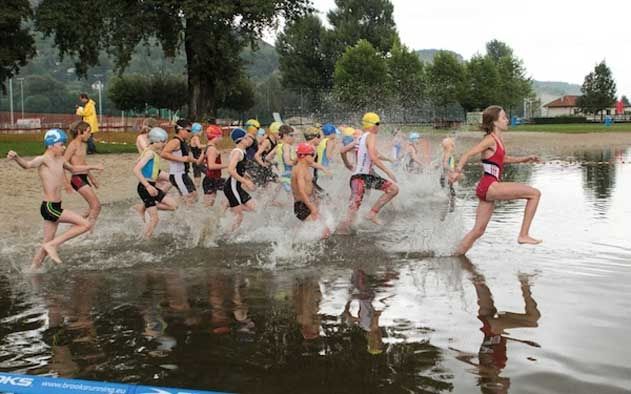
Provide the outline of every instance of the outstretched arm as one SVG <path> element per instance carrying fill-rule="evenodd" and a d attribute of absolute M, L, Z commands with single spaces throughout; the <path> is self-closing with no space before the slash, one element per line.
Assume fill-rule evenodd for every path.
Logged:
<path fill-rule="evenodd" d="M 37 168 L 44 163 L 45 159 L 43 155 L 38 156 L 31 160 L 27 161 L 20 157 L 17 153 L 13 151 L 9 151 L 7 155 L 7 159 L 16 161 L 17 164 L 24 169 L 28 169 Z"/>

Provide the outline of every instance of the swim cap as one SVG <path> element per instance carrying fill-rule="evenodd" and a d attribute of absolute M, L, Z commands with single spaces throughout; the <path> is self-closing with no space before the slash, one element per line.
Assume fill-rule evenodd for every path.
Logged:
<path fill-rule="evenodd" d="M 186 119 L 179 119 L 176 123 L 176 131 L 178 131 L 180 129 L 186 129 L 190 131 L 191 123 L 191 122 Z"/>
<path fill-rule="evenodd" d="M 260 127 L 260 123 L 255 119 L 249 119 L 245 124 L 244 126 L 247 131 L 250 132 L 257 132 Z"/>
<path fill-rule="evenodd" d="M 372 112 L 368 112 L 363 116 L 362 120 L 362 124 L 363 128 L 369 128 L 380 124 L 380 118 L 377 114 Z"/>
<path fill-rule="evenodd" d="M 234 143 L 239 143 L 242 139 L 246 137 L 247 134 L 246 131 L 240 128 L 236 128 L 231 131 L 231 132 L 230 136 Z"/>
<path fill-rule="evenodd" d="M 342 128 L 342 134 L 345 136 L 353 136 L 355 132 L 355 129 L 351 127 L 346 127 Z"/>
<path fill-rule="evenodd" d="M 297 145 L 296 149 L 296 153 L 298 156 L 315 154 L 315 149 L 313 145 L 306 143 L 301 143 Z"/>
<path fill-rule="evenodd" d="M 328 136 L 335 133 L 336 131 L 336 129 L 334 125 L 330 123 L 325 123 L 321 128 L 322 131 L 325 136 Z"/>
<path fill-rule="evenodd" d="M 191 131 L 194 134 L 200 134 L 203 129 L 202 125 L 201 124 L 196 122 L 192 124 Z"/>
<path fill-rule="evenodd" d="M 413 132 L 408 135 L 409 140 L 414 141 L 420 139 L 420 134 L 416 132 Z"/>
<path fill-rule="evenodd" d="M 278 133 L 280 128 L 282 125 L 282 123 L 280 122 L 274 122 L 270 124 L 269 128 L 269 132 L 273 134 L 277 134 Z"/>
<path fill-rule="evenodd" d="M 159 127 L 154 127 L 149 131 L 148 136 L 150 143 L 162 142 L 164 142 L 168 139 L 168 135 L 167 132 L 163 129 Z"/>
<path fill-rule="evenodd" d="M 210 140 L 214 138 L 222 137 L 223 133 L 222 129 L 219 126 L 215 125 L 210 125 L 206 130 L 206 136 L 208 140 Z"/>
<path fill-rule="evenodd" d="M 265 135 L 265 130 L 263 128 L 259 128 L 257 132 L 257 136 L 260 136 L 261 137 Z"/>
<path fill-rule="evenodd" d="M 320 137 L 320 131 L 319 129 L 314 127 L 310 127 L 303 133 L 305 140 L 308 141 L 317 137 Z"/>
<path fill-rule="evenodd" d="M 62 129 L 56 128 L 55 129 L 51 129 L 46 132 L 44 138 L 44 146 L 48 147 L 60 142 L 66 144 L 68 139 L 66 133 Z"/>

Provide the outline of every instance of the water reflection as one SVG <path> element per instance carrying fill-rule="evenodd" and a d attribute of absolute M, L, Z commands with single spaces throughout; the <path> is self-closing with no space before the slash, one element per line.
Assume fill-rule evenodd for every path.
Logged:
<path fill-rule="evenodd" d="M 616 171 L 616 164 L 618 155 L 615 151 L 609 150 L 589 152 L 581 152 L 575 155 L 582 163 L 581 167 L 583 178 L 583 186 L 585 190 L 591 192 L 594 205 L 600 214 L 604 215 L 613 191 L 615 189 Z"/>
<path fill-rule="evenodd" d="M 483 339 L 477 356 L 478 362 L 474 362 L 475 355 L 465 353 L 455 349 L 458 353 L 457 359 L 475 367 L 478 375 L 478 382 L 482 393 L 507 393 L 510 386 L 510 378 L 501 374 L 508 360 L 507 353 L 507 344 L 509 340 L 535 347 L 541 347 L 537 342 L 510 337 L 506 330 L 516 328 L 533 328 L 538 327 L 538 322 L 541 316 L 536 303 L 532 297 L 530 280 L 529 276 L 520 274 L 518 278 L 520 283 L 524 307 L 524 313 L 497 311 L 491 291 L 487 285 L 484 275 L 479 272 L 469 259 L 462 256 L 462 267 L 471 274 L 471 281 L 475 289 L 479 308 L 477 317 L 482 323 L 481 330 L 483 334 Z"/>

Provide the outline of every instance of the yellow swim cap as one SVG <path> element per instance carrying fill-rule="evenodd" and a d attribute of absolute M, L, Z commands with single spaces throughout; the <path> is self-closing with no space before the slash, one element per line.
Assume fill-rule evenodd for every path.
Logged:
<path fill-rule="evenodd" d="M 370 128 L 374 126 L 378 126 L 380 123 L 380 118 L 377 114 L 372 112 L 365 113 L 362 119 L 362 127 L 365 128 Z"/>
<path fill-rule="evenodd" d="M 346 127 L 342 129 L 342 134 L 345 136 L 353 136 L 355 132 L 355 129 L 351 127 Z"/>
<path fill-rule="evenodd" d="M 260 123 L 255 119 L 249 119 L 245 124 L 246 131 L 249 133 L 256 133 L 260 127 Z"/>
<path fill-rule="evenodd" d="M 282 123 L 280 122 L 274 122 L 270 124 L 269 128 L 269 132 L 273 134 L 278 134 L 279 132 L 279 130 L 282 125 Z"/>

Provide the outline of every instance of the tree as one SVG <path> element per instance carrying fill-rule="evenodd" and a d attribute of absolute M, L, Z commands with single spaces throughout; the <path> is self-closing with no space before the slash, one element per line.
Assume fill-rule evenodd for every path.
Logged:
<path fill-rule="evenodd" d="M 626 95 L 622 95 L 621 100 L 625 107 L 631 106 L 631 102 L 629 100 Z"/>
<path fill-rule="evenodd" d="M 466 85 L 463 91 L 460 102 L 464 109 L 468 111 L 478 110 L 482 110 L 490 105 L 498 103 L 497 99 L 498 95 L 499 75 L 497 68 L 491 57 L 478 55 L 474 55 L 466 64 Z"/>
<path fill-rule="evenodd" d="M 332 76 L 335 60 L 326 44 L 330 41 L 327 37 L 330 33 L 325 29 L 317 15 L 310 14 L 286 25 L 284 31 L 279 34 L 276 42 L 279 58 L 282 85 L 287 88 L 299 90 L 304 89 L 312 98 L 316 98 L 322 90 L 332 88 Z"/>
<path fill-rule="evenodd" d="M 426 72 L 428 84 L 428 95 L 433 104 L 440 106 L 445 106 L 454 103 L 459 102 L 465 88 L 465 71 L 464 67 L 452 53 L 445 51 L 439 51 L 435 54 L 433 63 L 427 66 Z"/>
<path fill-rule="evenodd" d="M 0 54 L 0 81 L 3 93 L 6 91 L 5 81 L 19 72 L 20 68 L 26 65 L 28 60 L 36 54 L 33 37 L 31 35 L 28 27 L 23 27 L 23 23 L 32 17 L 32 11 L 28 0 L 4 0 L 0 9 L 0 41 L 1 45 Z"/>
<path fill-rule="evenodd" d="M 386 59 L 388 77 L 387 82 L 387 89 L 392 99 L 400 106 L 404 108 L 413 108 L 419 105 L 424 99 L 425 91 L 424 68 L 423 64 L 415 52 L 409 50 L 396 39 L 392 48 L 390 56 Z"/>
<path fill-rule="evenodd" d="M 505 43 L 495 39 L 490 41 L 486 45 L 486 51 L 487 55 L 496 63 L 498 63 L 500 59 L 504 57 L 508 57 L 513 58 L 513 52 L 512 48 Z"/>
<path fill-rule="evenodd" d="M 611 71 L 604 60 L 597 65 L 594 70 L 587 75 L 581 88 L 582 95 L 577 99 L 577 105 L 583 113 L 589 113 L 598 114 L 603 110 L 612 106 L 615 101 L 616 95 L 616 85 L 613 79 Z"/>
<path fill-rule="evenodd" d="M 382 87 L 386 80 L 386 63 L 382 55 L 366 40 L 361 39 L 354 47 L 349 47 L 335 65 L 334 82 L 334 91 L 338 98 L 344 103 L 354 106 L 364 107 L 364 106 L 378 102 L 384 93 Z"/>
<path fill-rule="evenodd" d="M 275 24 L 280 17 L 290 21 L 310 10 L 309 0 L 278 0 L 237 2 L 230 0 L 157 0 L 150 1 L 94 0 L 87 2 L 80 0 L 43 0 L 36 13 L 36 26 L 47 35 L 52 35 L 61 57 L 70 56 L 76 59 L 76 68 L 78 75 L 85 77 L 89 68 L 98 64 L 98 56 L 101 50 L 105 50 L 115 58 L 115 65 L 120 73 L 128 65 L 138 44 L 155 36 L 166 56 L 173 58 L 183 44 L 187 63 L 188 105 L 189 115 L 195 119 L 214 114 L 217 108 L 217 97 L 224 97 L 239 80 L 241 75 L 242 61 L 238 55 L 241 49 L 249 44 L 254 45 L 265 29 Z M 82 21 L 90 21 L 88 28 L 82 25 Z"/>
<path fill-rule="evenodd" d="M 334 0 L 337 8 L 330 11 L 327 15 L 329 21 L 333 29 L 336 57 L 341 55 L 347 47 L 353 46 L 361 39 L 365 39 L 384 55 L 390 51 L 398 35 L 393 16 L 394 5 L 388 0 Z"/>
<path fill-rule="evenodd" d="M 148 85 L 145 77 L 137 75 L 131 75 L 122 77 L 116 77 L 111 80 L 107 93 L 108 97 L 119 110 L 126 111 L 144 112 L 148 103 L 147 95 Z"/>

